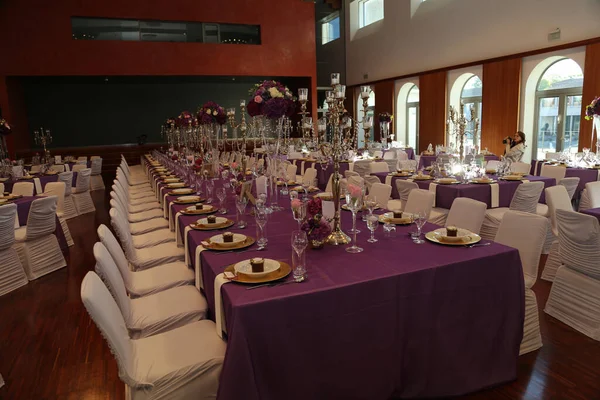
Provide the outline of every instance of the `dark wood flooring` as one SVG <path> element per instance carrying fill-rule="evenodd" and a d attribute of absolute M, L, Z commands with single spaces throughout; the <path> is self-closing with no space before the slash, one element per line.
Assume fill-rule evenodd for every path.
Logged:
<path fill-rule="evenodd" d="M 95 268 L 92 247 L 97 240 L 96 227 L 102 223 L 108 224 L 108 201 L 104 193 L 92 192 L 97 209 L 96 213 L 78 217 L 68 222 L 76 244 L 71 249 L 67 267 L 30 283 L 26 286 L 0 298 L 0 372 L 7 384 L 0 391 L 0 399 L 87 399 L 124 399 L 124 387 L 118 377 L 116 363 L 103 338 L 89 317 L 80 299 L 80 284 L 86 272 Z M 544 346 L 538 351 L 519 357 L 518 379 L 508 384 L 463 397 L 470 400 L 545 399 L 561 399 L 600 400 L 600 343 L 590 339 L 542 312 L 551 284 L 540 280 L 534 287 L 540 308 L 540 322 Z"/>

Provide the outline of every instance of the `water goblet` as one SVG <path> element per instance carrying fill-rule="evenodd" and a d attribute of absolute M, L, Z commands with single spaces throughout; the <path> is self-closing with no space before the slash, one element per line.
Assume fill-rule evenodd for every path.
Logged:
<path fill-rule="evenodd" d="M 255 208 L 255 219 L 257 228 L 257 244 L 262 247 L 266 246 L 268 242 L 266 235 L 265 229 L 267 224 L 268 219 L 268 215 L 265 208 Z"/>
<path fill-rule="evenodd" d="M 365 204 L 364 204 L 369 213 L 368 215 L 373 215 L 374 210 L 377 205 L 377 198 L 373 195 L 367 195 L 365 199 Z M 366 223 L 367 219 L 367 214 L 364 212 L 362 218 Z"/>
<path fill-rule="evenodd" d="M 213 180 L 209 179 L 207 180 L 206 181 L 206 187 L 207 197 L 206 202 L 207 204 L 211 204 L 213 200 L 214 182 Z"/>
<path fill-rule="evenodd" d="M 362 188 L 354 185 L 349 185 L 346 194 L 346 205 L 352 213 L 353 221 L 353 227 L 351 232 L 353 233 L 353 240 L 352 245 L 346 248 L 346 251 L 350 253 L 358 253 L 364 250 L 356 245 L 356 234 L 359 232 L 356 228 L 356 215 L 358 210 L 362 208 L 363 202 Z"/>
<path fill-rule="evenodd" d="M 420 238 L 421 234 L 421 230 L 425 223 L 427 219 L 424 211 L 421 210 L 416 213 L 414 217 L 414 220 L 417 227 L 417 229 L 416 238 L 412 241 L 416 244 L 423 244 L 425 241 Z"/>
<path fill-rule="evenodd" d="M 293 259 L 293 277 L 296 282 L 300 282 L 305 279 L 306 271 L 305 259 L 304 254 L 305 250 L 308 245 L 308 241 L 307 237 L 306 232 L 300 230 L 298 231 L 293 231 L 291 237 L 291 241 L 292 247 L 296 255 Z"/>
<path fill-rule="evenodd" d="M 293 201 L 293 200 L 298 198 L 298 192 L 294 190 L 293 190 L 289 192 L 290 200 Z"/>
<path fill-rule="evenodd" d="M 237 227 L 241 229 L 245 228 L 247 225 L 245 221 L 244 215 L 248 200 L 246 197 L 240 197 L 242 198 L 237 197 L 236 199 L 237 221 Z"/>
<path fill-rule="evenodd" d="M 295 199 L 291 201 L 291 206 L 293 217 L 296 221 L 298 224 L 298 229 L 301 230 L 301 225 L 302 223 L 306 217 L 307 207 L 307 202 L 299 199 Z"/>
<path fill-rule="evenodd" d="M 377 216 L 372 214 L 371 214 L 367 216 L 367 226 L 371 233 L 371 235 L 367 242 L 372 243 L 379 241 L 374 237 L 374 233 L 377 228 L 379 224 L 379 220 Z"/>
<path fill-rule="evenodd" d="M 226 207 L 225 209 L 226 189 L 223 187 L 217 189 L 216 194 L 217 197 L 219 201 L 219 213 L 222 214 L 226 214 L 227 212 Z"/>

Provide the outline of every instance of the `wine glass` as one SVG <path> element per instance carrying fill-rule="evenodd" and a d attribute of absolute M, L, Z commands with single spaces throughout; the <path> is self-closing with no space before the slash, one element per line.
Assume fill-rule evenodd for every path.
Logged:
<path fill-rule="evenodd" d="M 225 207 L 226 191 L 225 187 L 217 188 L 216 195 L 219 201 L 219 213 L 222 214 L 226 214 L 227 212 L 226 208 Z"/>
<path fill-rule="evenodd" d="M 264 247 L 268 243 L 268 239 L 266 238 L 265 231 L 266 226 L 268 219 L 268 215 L 265 208 L 259 208 L 257 207 L 255 211 L 255 219 L 258 230 L 257 229 L 257 234 L 258 238 L 257 243 L 259 246 Z"/>
<path fill-rule="evenodd" d="M 196 175 L 196 192 L 198 196 L 201 196 L 203 192 L 202 186 L 203 182 L 203 177 L 201 174 L 197 174 L 199 175 Z"/>
<path fill-rule="evenodd" d="M 245 228 L 246 226 L 246 221 L 245 223 L 244 215 L 248 200 L 247 197 L 243 196 L 245 197 L 236 197 L 237 220 L 237 227 L 241 229 Z"/>
<path fill-rule="evenodd" d="M 353 227 L 351 232 L 353 233 L 353 242 L 352 246 L 346 248 L 346 251 L 350 253 L 358 253 L 364 250 L 356 245 L 356 235 L 358 232 L 356 228 L 356 215 L 358 210 L 362 208 L 363 202 L 363 197 L 362 188 L 356 185 L 352 184 L 348 184 L 346 195 L 346 205 L 352 213 L 353 221 Z"/>
<path fill-rule="evenodd" d="M 370 231 L 371 231 L 371 235 L 369 239 L 367 241 L 370 243 L 374 243 L 378 241 L 378 240 L 374 238 L 374 233 L 377 228 L 379 224 L 379 220 L 377 216 L 372 214 L 371 214 L 367 216 L 367 226 Z"/>
<path fill-rule="evenodd" d="M 303 221 L 306 217 L 307 207 L 307 203 L 308 202 L 297 199 L 295 199 L 291 201 L 291 205 L 293 216 L 293 217 L 296 221 L 298 224 L 298 229 L 300 230 L 301 229 L 301 225 Z"/>
<path fill-rule="evenodd" d="M 421 234 L 421 230 L 425 223 L 427 219 L 427 218 L 424 211 L 422 210 L 421 210 L 414 214 L 414 220 L 417 227 L 417 229 L 416 238 L 412 241 L 416 244 L 421 244 L 425 242 L 425 241 L 420 238 Z"/>
<path fill-rule="evenodd" d="M 207 204 L 211 204 L 213 200 L 214 182 L 212 179 L 207 179 L 206 182 L 205 186 L 206 186 L 207 197 L 206 202 Z"/>
<path fill-rule="evenodd" d="M 374 210 L 377 205 L 377 198 L 373 195 L 372 194 L 365 197 L 365 201 L 364 204 L 365 206 L 369 212 L 368 216 L 373 215 Z M 363 221 L 367 222 L 367 214 L 363 212 Z"/>
<path fill-rule="evenodd" d="M 293 231 L 291 237 L 291 243 L 296 255 L 293 260 L 293 277 L 296 282 L 302 282 L 305 278 L 306 270 L 306 266 L 304 260 L 303 254 L 308 244 L 306 232 L 300 230 L 298 231 Z"/>

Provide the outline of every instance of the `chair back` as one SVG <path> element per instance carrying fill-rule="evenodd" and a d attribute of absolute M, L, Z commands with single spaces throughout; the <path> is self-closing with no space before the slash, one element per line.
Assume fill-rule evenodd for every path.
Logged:
<path fill-rule="evenodd" d="M 396 182 L 397 191 L 398 191 L 402 206 L 403 211 L 405 209 L 408 198 L 411 191 L 419 188 L 417 183 L 408 181 L 407 180 L 397 179 Z"/>
<path fill-rule="evenodd" d="M 574 196 L 578 187 L 580 181 L 580 177 L 567 177 L 569 178 L 564 178 L 559 181 L 558 180 L 556 184 L 564 186 L 566 189 L 570 199 L 573 199 Z"/>
<path fill-rule="evenodd" d="M 383 156 L 383 159 L 386 160 L 393 160 L 397 158 L 397 155 L 395 151 L 393 151 L 389 150 L 391 151 L 386 151 Z"/>
<path fill-rule="evenodd" d="M 501 162 L 497 160 L 489 160 L 486 164 L 485 168 L 489 170 L 497 170 L 497 169 Z"/>
<path fill-rule="evenodd" d="M 433 207 L 433 203 L 435 199 L 435 194 L 431 191 L 420 189 L 415 189 L 410 192 L 404 210 L 404 211 L 408 213 L 415 214 L 420 211 L 424 211 L 427 219 L 429 218 L 431 211 Z"/>
<path fill-rule="evenodd" d="M 119 377 L 128 385 L 132 387 L 139 387 L 140 383 L 134 380 L 134 353 L 133 344 L 130 338 L 123 316 L 111 294 L 98 275 L 94 271 L 89 271 L 83 279 L 81 287 L 81 295 L 82 301 L 88 313 L 106 340 L 117 362 L 119 369 Z"/>
<path fill-rule="evenodd" d="M 52 172 L 61 173 L 65 171 L 65 165 L 59 164 L 60 165 L 54 164 L 50 166 L 49 170 Z"/>
<path fill-rule="evenodd" d="M 526 182 L 520 184 L 514 194 L 509 206 L 510 210 L 531 213 L 536 213 L 537 205 L 544 187 L 544 182 Z"/>
<path fill-rule="evenodd" d="M 77 162 L 87 162 L 87 156 L 80 156 L 77 158 Z"/>
<path fill-rule="evenodd" d="M 545 156 L 546 159 L 549 160 L 557 160 L 559 159 L 561 154 L 557 152 L 547 152 Z"/>
<path fill-rule="evenodd" d="M 530 287 L 535 283 L 538 275 L 538 268 L 540 257 L 545 241 L 549 223 L 547 218 L 541 216 L 534 213 L 526 213 L 518 211 L 509 211 L 504 214 L 495 238 L 495 242 L 518 249 L 524 274 L 529 277 Z"/>
<path fill-rule="evenodd" d="M 558 230 L 559 252 L 559 257 L 562 263 L 568 267 L 596 279 L 600 279 L 600 226 L 597 218 L 593 216 L 575 212 L 570 210 L 562 210 L 560 209 L 556 211 L 556 218 Z"/>
<path fill-rule="evenodd" d="M 376 201 L 379 206 L 383 208 L 387 208 L 387 204 L 389 200 L 391 195 L 392 189 L 391 185 L 384 184 L 379 182 L 373 183 L 369 191 L 370 196 L 376 197 Z"/>
<path fill-rule="evenodd" d="M 26 230 L 26 240 L 31 240 L 46 236 L 54 233 L 56 229 L 57 196 L 49 196 L 34 200 L 31 204 L 28 216 Z"/>
<path fill-rule="evenodd" d="M 383 162 L 371 162 L 370 165 L 370 173 L 389 172 L 389 166 L 387 163 Z"/>
<path fill-rule="evenodd" d="M 600 181 L 596 181 L 594 182 L 590 182 L 586 183 L 585 188 L 588 198 L 589 198 L 590 208 L 599 208 L 600 206 Z"/>
<path fill-rule="evenodd" d="M 13 174 L 15 178 L 19 178 L 23 177 L 24 173 L 24 171 L 23 166 L 13 166 L 12 169 Z"/>
<path fill-rule="evenodd" d="M 92 169 L 86 168 L 79 171 L 77 176 L 76 185 L 76 189 L 77 193 L 81 193 L 89 191 L 90 182 L 91 170 Z"/>
<path fill-rule="evenodd" d="M 369 192 L 370 194 L 372 186 L 372 185 L 376 183 L 381 183 L 380 179 L 378 177 L 374 176 L 366 176 L 362 179 L 364 179 L 366 185 Z"/>
<path fill-rule="evenodd" d="M 41 165 L 37 164 L 39 165 L 32 165 L 31 168 L 30 172 L 33 173 L 39 173 L 41 170 Z"/>
<path fill-rule="evenodd" d="M 396 158 L 400 161 L 405 161 L 409 160 L 407 152 L 406 152 L 403 150 L 397 150 L 396 152 L 397 156 Z"/>
<path fill-rule="evenodd" d="M 126 255 L 128 260 L 133 261 L 137 260 L 135 249 L 127 221 L 123 219 L 122 215 L 118 211 L 116 208 L 111 208 L 109 212 L 111 219 L 111 224 L 117 235 L 121 243 L 123 249 Z"/>
<path fill-rule="evenodd" d="M 296 174 L 297 168 L 295 165 L 291 165 L 291 164 L 287 166 L 286 175 L 286 177 L 288 181 L 296 181 Z"/>
<path fill-rule="evenodd" d="M 101 159 L 101 157 L 99 156 L 92 156 L 91 155 L 90 160 L 93 161 L 97 159 Z"/>
<path fill-rule="evenodd" d="M 529 174 L 531 170 L 531 164 L 518 161 L 517 162 L 513 162 L 510 164 L 510 168 L 511 172 L 516 173 Z"/>
<path fill-rule="evenodd" d="M 65 183 L 65 196 L 70 196 L 72 192 L 72 188 L 73 172 L 62 172 L 64 173 L 59 173 L 58 180 L 61 182 Z"/>
<path fill-rule="evenodd" d="M 344 177 L 347 179 L 353 176 L 355 176 L 359 177 L 361 175 L 358 173 L 353 171 L 347 170 L 345 171 L 344 172 Z"/>
<path fill-rule="evenodd" d="M 54 159 L 55 164 L 62 164 L 62 156 L 60 155 L 56 155 L 55 154 Z"/>
<path fill-rule="evenodd" d="M 376 157 L 377 157 L 381 158 L 383 155 L 383 151 L 381 150 L 376 150 L 373 152 L 373 156 Z"/>
<path fill-rule="evenodd" d="M 91 175 L 96 176 L 94 175 L 99 175 L 101 174 L 102 166 L 102 159 L 100 158 L 93 158 L 92 156 L 91 165 Z"/>
<path fill-rule="evenodd" d="M 29 196 L 33 196 L 34 192 L 34 183 L 32 182 L 18 182 L 13 185 L 12 192 L 13 195 Z"/>
<path fill-rule="evenodd" d="M 545 196 L 548 207 L 550 217 L 553 231 L 555 235 L 559 235 L 558 234 L 556 222 L 556 210 L 560 209 L 564 210 L 573 211 L 570 198 L 565 187 L 560 185 L 555 186 L 551 187 L 545 189 Z"/>
<path fill-rule="evenodd" d="M 122 276 L 110 253 L 102 243 L 98 242 L 94 245 L 93 253 L 96 260 L 96 264 L 95 268 L 96 272 L 102 279 L 115 300 L 127 324 L 131 319 L 131 305 Z"/>
<path fill-rule="evenodd" d="M 557 184 L 561 179 L 565 178 L 566 171 L 565 167 L 558 166 L 554 166 L 545 164 L 542 167 L 541 171 L 540 176 L 544 177 L 553 178 L 555 179 Z"/>
<path fill-rule="evenodd" d="M 302 179 L 303 183 L 309 184 L 309 185 L 313 186 L 316 184 L 317 174 L 317 170 L 314 168 L 307 168 Z"/>
<path fill-rule="evenodd" d="M 17 204 L 8 204 L 0 207 L 0 252 L 9 248 L 14 244 L 15 240 L 15 223 L 17 215 Z"/>
<path fill-rule="evenodd" d="M 57 196 L 57 212 L 60 213 L 64 212 L 65 182 L 48 182 L 45 187 L 43 195 L 48 196 Z"/>
<path fill-rule="evenodd" d="M 85 164 L 77 164 L 73 166 L 72 171 L 75 172 L 79 172 L 87 168 L 87 165 Z"/>
<path fill-rule="evenodd" d="M 407 170 L 414 171 L 417 169 L 417 165 L 418 165 L 416 160 L 398 160 L 396 168 L 402 170 Z"/>
<path fill-rule="evenodd" d="M 460 197 L 454 199 L 447 217 L 445 226 L 455 226 L 459 228 L 466 229 L 474 233 L 479 234 L 486 214 L 487 204 L 479 201 L 464 197 Z"/>
<path fill-rule="evenodd" d="M 348 184 L 351 184 L 359 186 L 363 188 L 364 188 L 365 184 L 364 178 L 363 178 L 359 176 L 351 176 L 348 180 Z"/>

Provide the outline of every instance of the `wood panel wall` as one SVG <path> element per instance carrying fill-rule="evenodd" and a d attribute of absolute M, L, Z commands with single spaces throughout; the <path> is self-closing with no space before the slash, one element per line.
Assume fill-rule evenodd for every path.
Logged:
<path fill-rule="evenodd" d="M 384 81 L 378 82 L 372 87 L 375 93 L 375 98 L 374 133 L 375 142 L 380 140 L 380 131 L 378 115 L 385 112 L 393 114 L 394 112 L 395 85 L 394 80 L 388 80 Z M 394 125 L 393 122 L 390 126 L 390 133 L 394 132 Z"/>
<path fill-rule="evenodd" d="M 420 105 L 419 132 L 419 152 L 424 151 L 431 142 L 434 146 L 437 144 L 445 143 L 445 132 L 446 106 L 447 71 L 440 71 L 438 72 L 424 74 L 419 77 Z M 378 97 L 376 97 L 376 102 L 378 101 Z"/>
<path fill-rule="evenodd" d="M 483 64 L 483 78 L 481 136 L 481 147 L 499 155 L 503 154 L 504 148 L 502 141 L 504 137 L 513 135 L 518 129 L 520 101 L 521 72 L 522 62 L 520 58 L 492 62 Z M 530 133 L 526 140 L 530 143 L 532 138 Z"/>
<path fill-rule="evenodd" d="M 597 72 L 600 71 L 600 43 L 595 44 L 591 44 L 586 47 L 586 53 L 584 71 L 584 79 L 582 97 L 582 114 L 580 129 L 579 152 L 584 147 L 589 147 L 591 142 L 591 138 L 593 121 L 584 119 L 585 111 L 586 106 L 597 96 L 600 96 L 600 74 Z M 595 152 L 595 145 L 597 140 L 598 132 L 596 132 L 591 150 Z"/>

